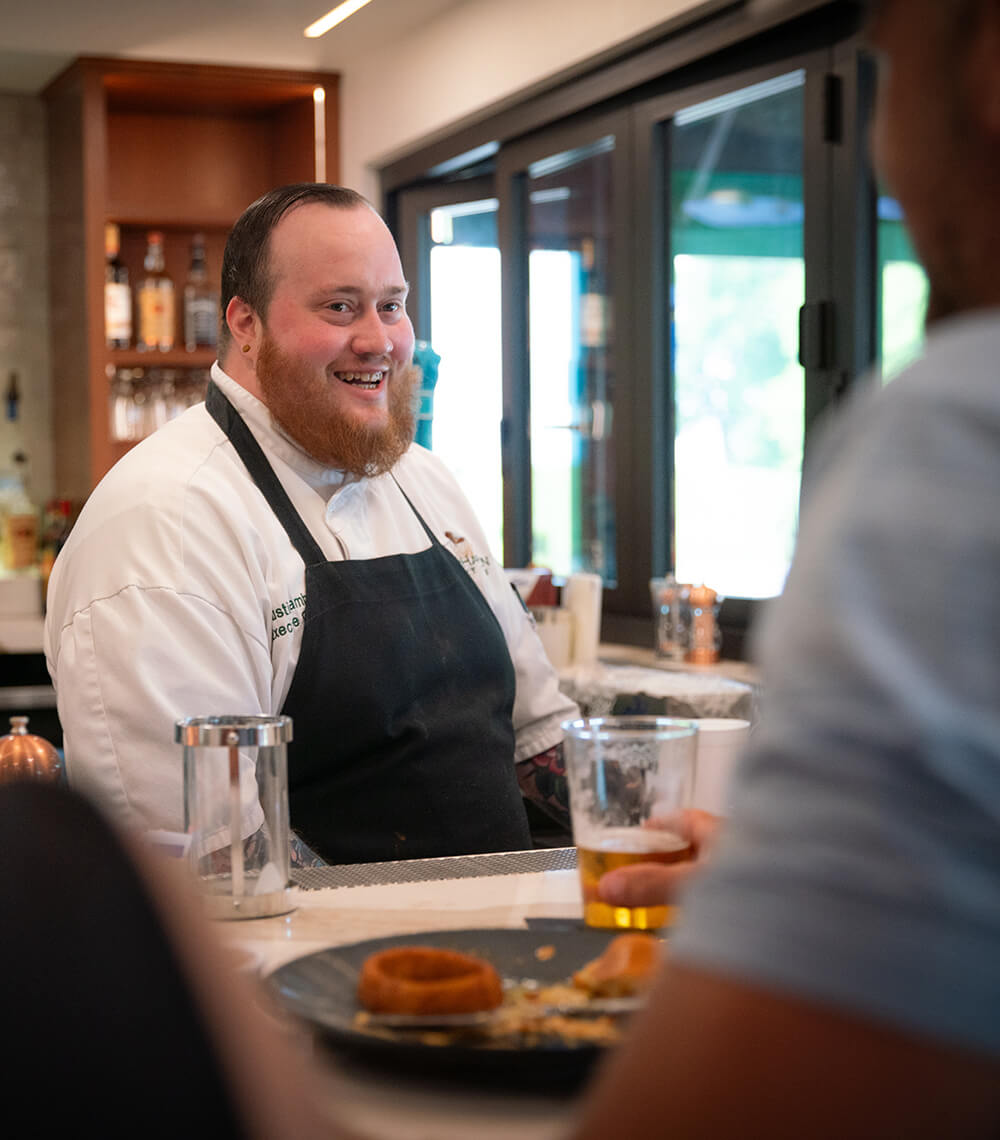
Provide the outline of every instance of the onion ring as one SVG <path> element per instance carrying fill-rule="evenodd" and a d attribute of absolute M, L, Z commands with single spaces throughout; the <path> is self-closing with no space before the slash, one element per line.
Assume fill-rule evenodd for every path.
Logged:
<path fill-rule="evenodd" d="M 363 1007 L 371 1012 L 415 1015 L 465 1013 L 496 1009 L 503 1001 L 502 981 L 493 966 L 481 958 L 445 949 L 417 946 L 407 946 L 387 949 L 371 955 L 362 963 L 357 997 Z"/>

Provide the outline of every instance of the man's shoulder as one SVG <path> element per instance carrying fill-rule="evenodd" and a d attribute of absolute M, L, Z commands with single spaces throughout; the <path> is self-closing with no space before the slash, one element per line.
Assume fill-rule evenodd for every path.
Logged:
<path fill-rule="evenodd" d="M 256 527 L 247 525 L 257 490 L 214 422 L 197 407 L 136 446 L 103 478 L 87 500 L 53 571 L 53 597 L 74 613 L 96 598 L 110 596 L 128 586 L 188 590 L 207 579 L 212 566 L 233 566 L 252 561 L 251 545 L 267 545 Z"/>
<path fill-rule="evenodd" d="M 878 407 L 861 408 L 861 414 L 872 413 L 868 425 L 856 425 L 866 440 L 871 467 L 895 482 L 901 497 L 916 490 L 915 478 L 922 484 L 937 481 L 940 492 L 960 496 L 986 484 L 991 487 L 1000 470 L 1000 379 L 996 370 L 1000 354 L 1000 312 L 982 312 L 953 317 L 933 327 L 921 358 L 884 387 Z"/>
<path fill-rule="evenodd" d="M 81 517 L 82 522 L 111 519 L 133 510 L 163 514 L 183 510 L 186 501 L 191 495 L 208 500 L 214 497 L 228 498 L 249 482 L 245 469 L 221 431 L 200 404 L 137 444 L 101 480 L 88 499 Z"/>
<path fill-rule="evenodd" d="M 202 461 L 225 437 L 202 405 L 197 405 L 163 426 L 137 443 L 112 467 L 97 485 L 93 494 L 107 493 L 109 488 L 117 489 L 137 479 L 169 479 L 174 482 Z"/>
<path fill-rule="evenodd" d="M 893 484 L 905 491 L 911 470 L 931 475 L 942 466 L 953 474 L 960 469 L 969 473 L 1000 464 L 1000 390 L 995 363 L 1000 359 L 1000 310 L 954 317 L 934 327 L 919 358 L 883 386 L 872 376 L 843 407 L 835 408 L 822 423 L 813 440 L 805 484 L 808 493 L 824 473 L 871 484 L 891 475 Z"/>
<path fill-rule="evenodd" d="M 951 317 L 932 326 L 921 356 L 885 387 L 885 400 L 896 409 L 933 403 L 944 409 L 975 410 L 989 415 L 1000 414 L 1000 386 L 997 382 L 997 362 L 1000 358 L 1000 310 L 985 310 Z"/>

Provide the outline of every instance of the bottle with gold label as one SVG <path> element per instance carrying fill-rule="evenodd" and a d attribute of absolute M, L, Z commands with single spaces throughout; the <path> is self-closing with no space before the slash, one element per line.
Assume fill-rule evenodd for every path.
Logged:
<path fill-rule="evenodd" d="M 173 348 L 175 339 L 176 315 L 174 283 L 166 271 L 164 257 L 164 241 L 162 232 L 154 231 L 147 234 L 147 251 L 144 263 L 144 274 L 137 287 L 138 326 L 135 346 L 140 350 L 149 351 L 155 350 L 169 351 Z"/>

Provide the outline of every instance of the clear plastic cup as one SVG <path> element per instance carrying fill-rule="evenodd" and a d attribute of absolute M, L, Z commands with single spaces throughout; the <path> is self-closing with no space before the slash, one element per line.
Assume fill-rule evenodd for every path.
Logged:
<path fill-rule="evenodd" d="M 691 807 L 695 772 L 697 729 L 695 721 L 639 715 L 581 719 L 564 723 L 564 749 L 569 786 L 572 832 L 577 850 L 586 925 L 614 929 L 654 929 L 670 923 L 674 914 L 671 906 L 613 907 L 598 899 L 598 883 L 603 873 L 638 862 L 676 863 L 693 859 L 693 850 L 684 822 L 684 813 Z"/>

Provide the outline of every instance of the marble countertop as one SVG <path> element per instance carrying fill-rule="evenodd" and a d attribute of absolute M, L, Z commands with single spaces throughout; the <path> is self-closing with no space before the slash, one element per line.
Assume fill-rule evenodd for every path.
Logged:
<path fill-rule="evenodd" d="M 652 652 L 625 646 L 602 645 L 596 663 L 570 666 L 559 670 L 560 688 L 578 703 L 584 716 L 601 716 L 621 714 L 643 714 L 693 718 L 739 718 L 754 722 L 758 719 L 760 691 L 753 671 L 739 662 L 724 662 L 709 666 L 695 666 L 659 658 Z"/>
<path fill-rule="evenodd" d="M 711 665 L 693 665 L 685 662 L 669 660 L 658 655 L 653 649 L 619 644 L 601 643 L 598 654 L 600 661 L 609 664 L 623 664 L 639 666 L 671 673 L 682 673 L 694 676 L 717 677 L 729 679 L 753 686 L 760 685 L 759 671 L 756 666 L 748 662 L 732 660 L 723 660 Z"/>

